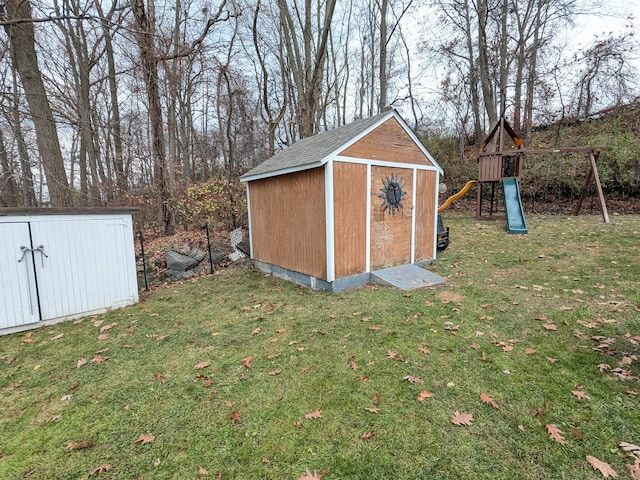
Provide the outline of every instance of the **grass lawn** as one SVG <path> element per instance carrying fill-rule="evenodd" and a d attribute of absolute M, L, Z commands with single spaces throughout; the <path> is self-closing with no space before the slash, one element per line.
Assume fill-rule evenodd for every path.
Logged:
<path fill-rule="evenodd" d="M 354 479 L 596 479 L 604 476 L 587 461 L 587 455 L 606 463 L 622 478 L 634 478 L 627 466 L 635 462 L 618 444 L 640 444 L 640 265 L 638 245 L 640 217 L 615 216 L 608 226 L 597 216 L 565 217 L 528 216 L 529 235 L 516 237 L 504 232 L 504 222 L 478 222 L 469 214 L 445 214 L 445 224 L 451 227 L 451 245 L 429 269 L 448 279 L 445 286 L 408 292 L 374 286 L 338 294 L 315 292 L 250 270 L 238 269 L 146 293 L 140 304 L 94 317 L 0 338 L 0 479 L 95 479 L 299 479 L 309 470 L 305 478 Z M 467 426 L 451 423 L 455 412 Z"/>

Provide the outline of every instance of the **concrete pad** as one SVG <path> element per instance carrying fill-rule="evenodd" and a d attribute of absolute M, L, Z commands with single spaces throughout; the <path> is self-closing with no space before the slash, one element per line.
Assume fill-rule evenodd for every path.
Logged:
<path fill-rule="evenodd" d="M 444 279 L 438 275 L 425 269 L 413 264 L 408 264 L 375 271 L 371 273 L 371 278 L 373 282 L 385 285 L 393 286 L 400 289 L 408 291 L 412 290 L 445 283 Z"/>

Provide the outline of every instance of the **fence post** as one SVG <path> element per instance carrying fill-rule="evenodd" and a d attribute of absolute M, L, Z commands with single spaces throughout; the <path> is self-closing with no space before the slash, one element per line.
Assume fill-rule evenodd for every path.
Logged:
<path fill-rule="evenodd" d="M 139 232 L 139 236 L 143 266 L 143 272 L 145 287 L 145 291 L 149 291 L 147 272 L 146 262 L 146 258 L 144 248 L 144 242 L 143 233 L 141 229 Z"/>

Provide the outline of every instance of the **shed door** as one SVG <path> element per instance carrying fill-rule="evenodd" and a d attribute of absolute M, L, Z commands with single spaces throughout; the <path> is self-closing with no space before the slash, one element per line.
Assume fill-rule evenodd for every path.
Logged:
<path fill-rule="evenodd" d="M 413 206 L 413 169 L 372 166 L 371 171 L 371 184 L 370 189 L 371 201 L 370 256 L 371 270 L 411 263 L 412 220 Z"/>
<path fill-rule="evenodd" d="M 32 222 L 31 226 L 34 243 L 44 245 L 44 251 L 47 255 L 42 262 L 36 258 L 42 320 L 72 316 L 101 309 L 114 304 L 115 300 L 127 299 L 131 297 L 132 286 L 130 284 L 131 272 L 122 271 L 134 267 L 128 256 L 127 240 L 131 240 L 127 233 L 127 228 L 131 228 L 124 219 L 113 217 L 95 218 L 86 219 L 52 220 Z M 137 286 L 133 286 L 133 291 L 137 291 Z"/>
<path fill-rule="evenodd" d="M 4 306 L 0 310 L 0 329 L 15 327 L 38 322 L 39 318 L 38 304 L 34 266 L 34 257 L 31 251 L 32 247 L 28 223 L 0 223 L 0 304 Z"/>

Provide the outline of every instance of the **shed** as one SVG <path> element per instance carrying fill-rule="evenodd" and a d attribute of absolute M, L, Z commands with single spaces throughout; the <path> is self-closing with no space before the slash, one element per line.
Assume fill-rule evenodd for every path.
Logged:
<path fill-rule="evenodd" d="M 396 110 L 389 110 L 376 116 L 300 140 L 246 173 L 240 179 L 247 184 L 250 248 L 254 264 L 263 271 L 315 288 L 337 291 L 366 284 L 374 271 L 400 265 L 429 263 L 436 255 L 438 186 L 442 169 L 401 117 Z"/>
<path fill-rule="evenodd" d="M 35 328 L 68 319 L 95 314 L 138 302 L 138 291 L 132 222 L 132 215 L 137 209 L 107 209 L 103 208 L 71 209 L 14 209 L 0 208 L 0 334 Z"/>

